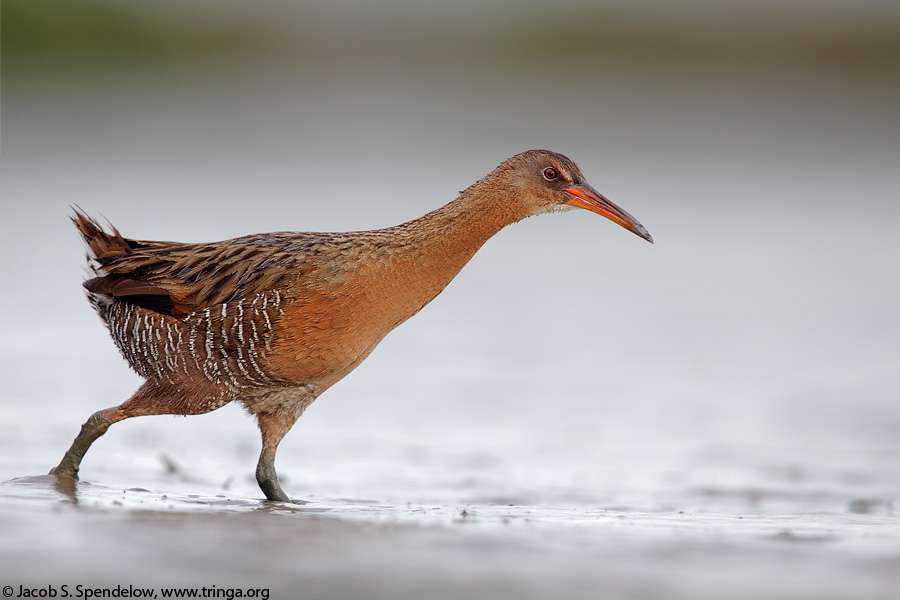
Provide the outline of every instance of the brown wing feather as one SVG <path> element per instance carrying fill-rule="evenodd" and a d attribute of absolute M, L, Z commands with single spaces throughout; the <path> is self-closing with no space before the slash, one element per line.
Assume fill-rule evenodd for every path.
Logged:
<path fill-rule="evenodd" d="M 85 282 L 84 287 L 89 291 L 95 293 L 104 294 L 117 297 L 122 297 L 144 295 L 167 296 L 171 293 L 162 287 L 143 281 L 112 275 L 92 279 Z"/>
<path fill-rule="evenodd" d="M 107 295 L 163 313 L 179 317 L 212 306 L 225 303 L 283 287 L 288 283 L 286 272 L 296 277 L 309 270 L 309 265 L 304 263 L 302 250 L 306 246 L 298 234 L 270 234 L 240 238 L 217 243 L 195 244 L 133 240 L 125 238 L 111 225 L 109 233 L 93 219 L 78 210 L 72 220 L 89 248 L 88 260 L 98 277 L 86 281 L 84 285 L 91 292 Z"/>

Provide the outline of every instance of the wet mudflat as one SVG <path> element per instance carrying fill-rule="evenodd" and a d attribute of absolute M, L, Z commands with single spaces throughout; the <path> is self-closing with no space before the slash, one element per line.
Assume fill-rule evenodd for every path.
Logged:
<path fill-rule="evenodd" d="M 571 597 L 676 598 L 756 597 L 803 598 L 894 598 L 898 584 L 896 548 L 900 540 L 895 514 L 846 514 L 778 515 L 634 511 L 619 509 L 474 504 L 441 505 L 409 503 L 403 506 L 341 499 L 323 500 L 296 507 L 216 495 L 167 495 L 142 489 L 114 490 L 83 486 L 77 507 L 51 497 L 44 480 L 8 482 L 3 486 L 4 584 L 109 588 L 133 586 L 267 589 L 272 597 L 493 597 L 498 594 L 529 598 Z"/>

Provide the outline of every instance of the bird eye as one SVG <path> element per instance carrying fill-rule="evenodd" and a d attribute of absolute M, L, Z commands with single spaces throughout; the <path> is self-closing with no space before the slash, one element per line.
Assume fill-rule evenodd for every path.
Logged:
<path fill-rule="evenodd" d="M 557 178 L 558 174 L 557 170 L 551 167 L 549 167 L 544 169 L 543 174 L 544 178 L 548 180 L 553 180 Z"/>

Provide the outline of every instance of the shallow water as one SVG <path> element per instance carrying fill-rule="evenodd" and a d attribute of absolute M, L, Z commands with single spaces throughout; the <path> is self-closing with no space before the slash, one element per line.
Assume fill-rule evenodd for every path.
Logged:
<path fill-rule="evenodd" d="M 407 79 L 349 78 L 344 85 L 370 99 L 362 113 L 329 103 L 319 90 L 266 81 L 271 96 L 228 106 L 208 115 L 204 86 L 156 87 L 140 80 L 106 81 L 67 91 L 73 104 L 57 114 L 12 91 L 15 120 L 6 127 L 0 189 L 12 226 L 0 240 L 6 291 L 0 299 L 5 326 L 0 348 L 0 586 L 135 585 L 270 589 L 273 597 L 434 598 L 516 596 L 527 598 L 900 598 L 900 327 L 898 127 L 892 93 L 881 81 L 853 87 L 841 79 L 712 75 L 636 77 L 616 71 L 593 73 L 559 129 L 524 127 L 557 100 L 514 78 L 476 109 L 448 100 L 438 120 L 419 123 L 422 97 L 404 108 L 392 100 L 428 86 Z M 124 400 L 137 385 L 81 296 L 80 245 L 65 218 L 70 203 L 107 216 L 129 237 L 191 240 L 220 239 L 253 231 L 369 229 L 415 217 L 447 200 L 511 153 L 532 146 L 553 146 L 578 160 L 592 184 L 640 219 L 658 240 L 654 247 L 586 212 L 529 219 L 493 239 L 434 304 L 389 336 L 362 366 L 313 405 L 280 446 L 277 463 L 285 490 L 306 504 L 265 503 L 252 475 L 260 445 L 253 421 L 233 405 L 197 418 L 155 417 L 119 423 L 91 449 L 75 490 L 60 490 L 47 475 L 90 413 Z M 318 110 L 316 123 L 296 121 L 297 105 Z M 447 94 L 473 82 L 431 82 Z M 514 114 L 492 105 L 516 97 Z M 157 103 L 140 101 L 153 88 Z"/>
<path fill-rule="evenodd" d="M 531 598 L 570 597 L 708 598 L 722 597 L 845 598 L 892 598 L 897 590 L 897 545 L 900 540 L 895 515 L 837 512 L 765 515 L 743 510 L 700 512 L 486 504 L 444 504 L 408 502 L 401 506 L 374 500 L 323 499 L 292 507 L 222 494 L 162 493 L 145 489 L 120 490 L 84 484 L 79 487 L 77 505 L 53 493 L 48 477 L 6 482 L 2 487 L 4 539 L 35 540 L 6 550 L 4 584 L 105 587 L 150 586 L 171 588 L 268 589 L 273 597 L 441 597 L 514 595 Z"/>

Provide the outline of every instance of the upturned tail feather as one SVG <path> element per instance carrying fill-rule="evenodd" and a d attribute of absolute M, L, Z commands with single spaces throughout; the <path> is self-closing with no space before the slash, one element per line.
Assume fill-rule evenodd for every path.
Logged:
<path fill-rule="evenodd" d="M 127 298 L 133 303 L 161 313 L 172 314 L 173 304 L 168 291 L 154 284 L 120 275 L 109 275 L 104 268 L 105 263 L 132 253 L 139 244 L 123 237 L 115 227 L 107 221 L 109 232 L 93 218 L 88 216 L 77 207 L 73 207 L 75 214 L 71 219 L 81 236 L 87 247 L 86 257 L 90 268 L 96 276 L 83 282 L 83 287 L 93 295 L 107 297 L 105 302 L 96 297 L 91 298 L 91 302 L 102 316 L 105 317 L 105 306 L 114 298 Z"/>
<path fill-rule="evenodd" d="M 111 223 L 107 223 L 111 232 L 107 232 L 96 220 L 88 216 L 79 209 L 74 207 L 75 215 L 71 219 L 88 248 L 87 258 L 94 272 L 100 275 L 103 261 L 126 255 L 132 250 L 128 242 Z"/>

